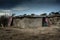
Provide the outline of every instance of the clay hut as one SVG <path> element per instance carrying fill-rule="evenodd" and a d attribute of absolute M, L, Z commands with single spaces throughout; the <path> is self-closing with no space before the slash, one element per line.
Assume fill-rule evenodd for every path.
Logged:
<path fill-rule="evenodd" d="M 48 18 L 50 17 L 44 16 L 37 15 L 29 16 L 31 15 L 23 16 L 19 15 L 21 16 L 15 16 L 14 19 L 14 23 L 13 21 L 14 27 L 27 28 L 35 28 L 44 26 L 48 26 Z M 46 21 L 46 22 L 45 23 L 45 21 Z"/>

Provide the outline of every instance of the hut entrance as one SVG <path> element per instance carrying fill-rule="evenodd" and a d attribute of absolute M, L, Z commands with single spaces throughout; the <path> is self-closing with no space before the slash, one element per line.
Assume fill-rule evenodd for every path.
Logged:
<path fill-rule="evenodd" d="M 48 25 L 48 19 L 45 17 L 43 17 L 42 20 L 42 25 L 43 27 L 47 27 Z"/>

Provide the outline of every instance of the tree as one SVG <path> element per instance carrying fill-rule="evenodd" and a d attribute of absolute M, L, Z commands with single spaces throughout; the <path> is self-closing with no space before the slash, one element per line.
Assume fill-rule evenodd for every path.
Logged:
<path fill-rule="evenodd" d="M 12 16 L 15 16 L 15 14 L 12 14 Z"/>
<path fill-rule="evenodd" d="M 25 16 L 26 16 L 26 14 L 22 15 Z"/>
<path fill-rule="evenodd" d="M 43 14 L 40 15 L 42 16 L 47 16 L 47 13 L 43 13 Z"/>
<path fill-rule="evenodd" d="M 34 16 L 36 14 L 31 14 L 31 16 Z"/>
<path fill-rule="evenodd" d="M 59 12 L 54 13 L 57 14 L 59 14 Z"/>
<path fill-rule="evenodd" d="M 50 13 L 48 14 L 50 15 L 59 15 L 59 12 L 52 12 Z"/>
<path fill-rule="evenodd" d="M 53 12 L 49 13 L 49 15 L 54 15 L 55 13 L 56 12 Z"/>

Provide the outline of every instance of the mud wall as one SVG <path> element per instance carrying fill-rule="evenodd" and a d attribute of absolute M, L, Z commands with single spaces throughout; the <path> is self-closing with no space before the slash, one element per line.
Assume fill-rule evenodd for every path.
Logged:
<path fill-rule="evenodd" d="M 50 25 L 59 26 L 60 26 L 60 17 L 52 17 L 54 18 L 49 18 L 49 19 L 52 24 Z"/>
<path fill-rule="evenodd" d="M 26 28 L 33 28 L 42 27 L 42 18 L 25 18 L 21 19 L 15 19 L 14 22 L 14 27 Z"/>

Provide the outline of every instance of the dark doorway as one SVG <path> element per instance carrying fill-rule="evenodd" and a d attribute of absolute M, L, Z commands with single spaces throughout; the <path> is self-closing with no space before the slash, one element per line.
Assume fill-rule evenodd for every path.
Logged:
<path fill-rule="evenodd" d="M 42 26 L 44 27 L 48 26 L 48 23 L 46 21 L 46 17 L 43 17 L 42 20 Z"/>

